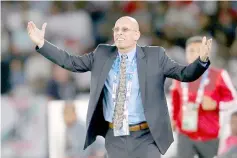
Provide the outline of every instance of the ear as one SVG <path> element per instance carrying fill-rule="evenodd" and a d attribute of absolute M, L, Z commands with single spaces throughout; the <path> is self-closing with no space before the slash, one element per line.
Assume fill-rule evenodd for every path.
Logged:
<path fill-rule="evenodd" d="M 140 36 L 140 31 L 136 31 L 138 32 L 135 32 L 134 40 L 137 41 L 139 40 Z"/>

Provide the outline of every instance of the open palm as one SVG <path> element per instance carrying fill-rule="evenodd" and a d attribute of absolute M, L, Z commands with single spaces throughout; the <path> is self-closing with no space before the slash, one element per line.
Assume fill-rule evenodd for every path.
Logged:
<path fill-rule="evenodd" d="M 208 39 L 204 36 L 202 40 L 202 45 L 200 47 L 200 59 L 205 62 L 207 61 L 209 57 L 211 52 L 212 40 L 213 39 L 206 40 Z"/>
<path fill-rule="evenodd" d="M 47 23 L 45 23 L 42 25 L 42 29 L 41 30 L 37 28 L 35 24 L 31 21 L 29 22 L 28 23 L 27 29 L 28 33 L 28 34 L 30 38 L 34 43 L 40 47 L 42 47 L 44 43 L 45 30 Z"/>

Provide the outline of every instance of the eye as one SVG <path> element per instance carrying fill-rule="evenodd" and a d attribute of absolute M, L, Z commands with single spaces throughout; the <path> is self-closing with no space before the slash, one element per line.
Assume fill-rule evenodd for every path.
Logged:
<path fill-rule="evenodd" d="M 128 28 L 122 28 L 123 33 L 124 32 L 127 32 L 128 30 Z"/>
<path fill-rule="evenodd" d="M 114 32 L 118 32 L 119 30 L 119 28 L 114 28 L 112 29 Z"/>

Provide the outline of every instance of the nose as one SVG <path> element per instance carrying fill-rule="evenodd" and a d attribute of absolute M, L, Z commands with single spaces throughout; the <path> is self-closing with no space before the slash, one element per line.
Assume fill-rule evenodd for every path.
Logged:
<path fill-rule="evenodd" d="M 119 29 L 117 32 L 118 35 L 122 35 L 123 33 L 122 29 Z"/>
<path fill-rule="evenodd" d="M 121 36 L 122 34 L 122 32 L 118 32 L 117 35 L 117 36 Z"/>

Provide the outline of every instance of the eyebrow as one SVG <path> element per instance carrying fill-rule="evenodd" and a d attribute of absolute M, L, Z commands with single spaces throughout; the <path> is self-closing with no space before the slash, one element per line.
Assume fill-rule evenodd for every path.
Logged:
<path fill-rule="evenodd" d="M 125 26 L 121 27 L 116 26 L 118 27 L 113 27 L 112 30 L 114 29 L 121 28 L 125 28 L 138 32 L 140 30 L 129 27 Z"/>
<path fill-rule="evenodd" d="M 117 26 L 112 28 L 130 28 L 126 26 L 119 27 Z"/>

